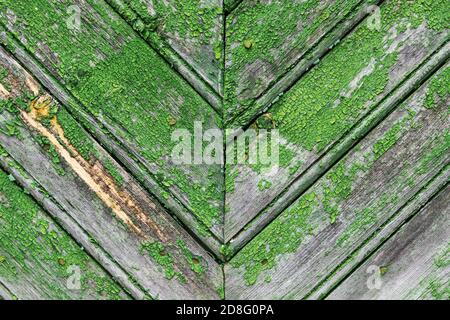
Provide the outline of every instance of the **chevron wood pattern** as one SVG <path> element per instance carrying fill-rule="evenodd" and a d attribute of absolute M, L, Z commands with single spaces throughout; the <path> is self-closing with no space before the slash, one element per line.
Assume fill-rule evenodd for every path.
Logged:
<path fill-rule="evenodd" d="M 298 1 L 276 0 L 42 0 L 0 2 L 0 299 L 225 299 L 450 299 L 449 230 L 449 101 L 450 11 L 446 0 L 310 0 Z M 188 163 L 179 163 L 174 158 L 182 140 L 189 149 Z M 260 156 L 267 133 L 272 133 L 267 154 L 277 161 L 267 163 Z M 173 139 L 179 133 L 187 134 L 188 140 Z M 231 139 L 226 134 L 232 129 L 239 129 Z M 252 151 L 260 154 L 253 162 Z"/>

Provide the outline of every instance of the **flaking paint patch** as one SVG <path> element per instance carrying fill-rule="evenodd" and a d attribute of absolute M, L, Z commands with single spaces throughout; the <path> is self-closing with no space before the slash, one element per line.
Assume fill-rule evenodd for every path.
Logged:
<path fill-rule="evenodd" d="M 36 97 L 39 93 L 39 86 L 36 82 L 32 77 L 28 75 L 25 80 L 25 83 L 27 86 Z"/>

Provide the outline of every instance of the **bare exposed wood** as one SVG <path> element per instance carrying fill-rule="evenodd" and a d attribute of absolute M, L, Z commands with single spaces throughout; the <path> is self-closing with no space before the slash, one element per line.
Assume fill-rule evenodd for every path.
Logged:
<path fill-rule="evenodd" d="M 0 169 L 0 295 L 6 299 L 127 299 L 128 296 L 109 274 L 108 274 L 63 230 L 24 191 L 14 183 L 11 175 Z"/>
<path fill-rule="evenodd" d="M 266 0 L 33 0 L 32 4 L 21 1 L 0 1 L 0 299 L 323 299 L 450 299 L 448 281 L 450 147 L 449 104 L 450 39 L 446 0 L 304 0 L 300 1 Z M 237 139 L 247 136 L 249 145 L 239 145 L 235 163 L 225 132 L 231 127 L 247 129 Z M 172 156 L 176 150 L 189 152 L 191 160 L 181 164 Z M 73 272 L 81 268 L 82 289 L 73 289 Z M 208 164 L 203 153 L 228 163 Z M 274 130 L 280 138 L 261 142 Z M 266 150 L 272 161 L 268 165 L 262 156 Z M 182 145 L 173 133 L 187 138 Z"/>
<path fill-rule="evenodd" d="M 365 22 L 357 28 L 328 55 L 303 79 L 294 86 L 285 97 L 275 104 L 269 113 L 261 116 L 249 129 L 274 127 L 280 131 L 280 167 L 276 170 L 269 166 L 262 172 L 249 165 L 238 165 L 227 167 L 226 184 L 230 186 L 225 205 L 229 209 L 225 218 L 225 241 L 233 239 L 231 246 L 240 248 L 250 236 L 255 234 L 304 190 L 334 162 L 353 145 L 355 137 L 354 132 L 364 133 L 382 120 L 385 115 L 420 84 L 435 67 L 444 63 L 448 56 L 447 31 L 437 32 L 428 28 L 424 22 L 417 28 L 395 33 L 392 37 L 388 37 L 396 26 L 396 22 L 391 26 L 385 24 L 382 32 L 387 34 L 381 41 L 380 46 L 389 48 L 380 59 L 370 58 L 352 72 L 352 76 L 342 81 L 339 74 L 329 74 L 330 69 L 345 69 L 349 61 L 348 50 L 355 46 L 358 38 L 372 35 Z M 322 79 L 325 87 L 327 82 L 334 83 L 333 88 L 328 90 L 315 83 Z M 381 71 L 392 57 L 397 57 L 385 71 Z M 261 181 L 267 181 L 268 188 L 260 188 Z M 323 99 L 319 96 L 324 89 L 327 94 Z M 302 96 L 311 91 L 315 91 L 308 96 Z M 384 6 L 393 6 L 388 1 Z M 437 49 L 439 54 L 433 55 Z"/>
<path fill-rule="evenodd" d="M 450 189 L 448 185 L 440 194 L 429 203 L 380 248 L 330 295 L 328 299 L 437 299 L 446 300 L 450 299 L 450 290 L 448 281 L 450 274 L 449 264 L 450 260 L 450 227 L 449 223 L 450 201 Z"/>
<path fill-rule="evenodd" d="M 80 1 L 75 3 L 80 8 L 81 28 L 74 30 L 65 25 L 66 13 L 57 4 L 39 1 L 33 5 L 38 9 L 31 20 L 25 23 L 29 18 L 29 9 L 24 5 L 15 2 L 1 7 L 1 21 L 8 31 L 2 33 L 3 41 L 25 66 L 61 101 L 66 102 L 70 111 L 102 144 L 128 167 L 164 205 L 172 209 L 181 221 L 193 229 L 210 229 L 215 239 L 205 231 L 202 236 L 209 239 L 204 242 L 210 243 L 222 238 L 222 196 L 223 176 L 220 165 L 206 166 L 193 165 L 179 166 L 172 163 L 171 158 L 172 146 L 171 135 L 175 129 L 181 128 L 193 131 L 194 121 L 202 122 L 205 130 L 220 126 L 220 119 L 207 103 L 164 62 L 160 56 L 145 43 L 106 3 L 94 1 Z M 59 26 L 58 37 L 54 37 L 52 29 L 36 33 L 31 24 L 39 25 L 45 22 Z M 73 49 L 78 47 L 85 47 L 81 55 Z M 20 40 L 27 50 L 22 49 L 14 37 Z"/>
<path fill-rule="evenodd" d="M 193 1 L 178 1 L 126 0 L 106 0 L 110 5 L 143 37 L 161 54 L 166 58 L 169 62 L 217 111 L 221 112 L 223 42 L 223 18 L 221 0 L 211 0 L 199 2 Z"/>
<path fill-rule="evenodd" d="M 0 160 L 0 164 L 3 169 L 8 171 L 18 184 L 22 186 L 49 214 L 66 231 L 99 263 L 106 270 L 112 275 L 114 275 L 114 279 L 125 288 L 133 298 L 138 299 L 148 298 L 148 294 L 146 290 L 141 287 L 135 282 L 127 271 L 123 269 L 99 246 L 94 242 L 92 237 L 83 230 L 78 223 L 59 206 L 54 199 L 49 196 L 42 187 L 38 187 L 36 181 L 30 176 L 24 172 L 23 168 L 17 166 L 11 166 L 12 163 L 16 163 L 12 158 L 4 155 Z"/>
<path fill-rule="evenodd" d="M 450 158 L 448 139 L 449 135 L 448 112 L 449 95 L 439 96 L 431 90 L 433 81 L 449 71 L 447 66 L 432 78 L 359 143 L 304 194 L 292 204 L 234 257 L 226 268 L 226 280 L 227 298 L 257 299 L 268 298 L 297 299 L 306 297 L 332 277 L 334 272 L 347 264 L 354 267 L 360 257 L 354 261 L 355 251 L 360 249 L 361 244 L 371 243 L 366 248 L 375 248 L 380 244 L 378 234 L 389 235 L 403 220 L 390 223 L 398 217 L 407 218 L 414 212 L 414 208 L 406 206 L 411 211 L 400 215 L 396 213 L 411 201 L 419 205 L 424 199 L 413 201 L 416 194 L 425 188 L 436 175 L 439 182 L 431 185 L 435 188 L 431 195 L 448 182 L 448 165 Z M 427 96 L 431 91 L 432 106 Z M 362 256 L 368 252 L 363 250 Z"/>
<path fill-rule="evenodd" d="M 15 298 L 13 294 L 9 289 L 5 287 L 3 283 L 2 284 L 0 280 L 0 300 L 13 300 Z"/>
<path fill-rule="evenodd" d="M 9 91 L 1 99 L 10 106 L 0 114 L 1 129 L 0 140 L 1 146 L 35 182 L 30 182 L 23 178 L 19 178 L 34 196 L 39 199 L 51 214 L 63 220 L 68 229 L 81 243 L 85 243 L 87 237 L 100 248 L 90 248 L 101 264 L 127 286 L 131 286 L 135 297 L 144 297 L 139 292 L 140 287 L 152 297 L 188 299 L 193 298 L 210 299 L 218 296 L 217 290 L 223 281 L 221 268 L 211 256 L 171 217 L 159 203 L 152 199 L 128 173 L 118 165 L 116 161 L 71 118 L 70 114 L 40 87 L 38 83 L 1 49 L 1 66 L 8 71 L 1 84 Z M 34 185 L 40 185 L 51 197 L 51 201 L 32 191 Z M 10 167 L 9 160 L 2 158 L 3 166 Z M 9 128 L 11 123 L 16 124 L 12 133 Z M 105 252 L 110 258 L 105 260 Z M 72 133 L 82 140 L 77 140 Z M 23 171 L 17 170 L 16 175 Z"/>

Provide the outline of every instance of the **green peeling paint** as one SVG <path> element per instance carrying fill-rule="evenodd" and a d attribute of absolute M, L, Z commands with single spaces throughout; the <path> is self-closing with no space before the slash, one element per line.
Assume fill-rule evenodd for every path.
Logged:
<path fill-rule="evenodd" d="M 126 297 L 122 289 L 107 275 L 102 270 L 99 265 L 90 258 L 80 246 L 46 215 L 36 203 L 24 191 L 11 181 L 6 173 L 0 170 L 0 234 L 0 254 L 2 258 L 0 264 L 0 276 L 11 281 L 23 281 L 25 275 L 30 274 L 36 282 L 35 286 L 49 298 L 58 299 L 70 299 L 73 295 L 69 296 L 66 286 L 69 277 L 68 268 L 72 266 L 79 268 L 81 277 L 81 290 L 75 294 L 78 298 L 91 297 L 113 299 L 122 299 Z"/>
<path fill-rule="evenodd" d="M 174 261 L 173 257 L 172 257 L 171 253 L 167 252 L 165 246 L 160 242 L 157 241 L 153 242 L 143 242 L 141 246 L 141 254 L 147 253 L 163 270 L 165 276 L 169 281 L 175 277 L 182 283 L 186 282 L 185 276 L 182 273 L 175 270 Z"/>
<path fill-rule="evenodd" d="M 236 255 L 230 262 L 233 268 L 243 268 L 243 276 L 247 285 L 255 284 L 261 275 L 263 280 L 270 275 L 264 273 L 277 265 L 277 261 L 282 255 L 296 252 L 305 239 L 314 235 L 319 231 L 316 226 L 321 211 L 327 214 L 329 223 L 333 224 L 341 214 L 341 204 L 351 196 L 358 180 L 378 162 L 382 160 L 382 156 L 397 144 L 402 136 L 409 130 L 417 130 L 415 121 L 420 113 L 435 112 L 427 109 L 424 100 L 423 105 L 417 107 L 417 111 L 409 109 L 409 105 L 405 103 L 399 107 L 397 112 L 398 118 L 394 118 L 390 126 L 383 135 L 364 148 L 356 146 L 353 151 L 342 159 L 317 183 L 313 186 L 311 190 L 302 196 L 283 212 Z M 342 247 L 352 245 L 360 235 L 378 222 L 380 214 L 386 206 L 397 203 L 400 199 L 394 194 L 382 194 L 372 203 L 366 207 L 355 212 L 352 221 L 341 233 L 336 242 L 337 246 Z M 450 136 L 448 130 L 432 141 L 428 151 L 423 154 L 414 168 L 414 172 L 420 175 L 426 174 L 431 164 L 437 161 L 441 161 L 448 152 Z M 395 183 L 403 184 L 408 175 L 399 174 Z M 438 73 L 430 79 L 429 85 L 443 73 Z"/>
<path fill-rule="evenodd" d="M 205 268 L 202 263 L 203 263 L 202 258 L 194 255 L 192 253 L 188 248 L 186 244 L 183 240 L 178 240 L 177 243 L 178 248 L 181 250 L 188 264 L 191 268 L 191 270 L 200 275 L 204 273 L 205 272 Z"/>
<path fill-rule="evenodd" d="M 259 62 L 268 67 L 273 66 L 277 72 L 284 70 L 279 64 L 279 59 L 283 58 L 283 52 L 287 55 L 291 54 L 288 50 L 295 50 L 307 46 L 308 40 L 321 29 L 331 24 L 338 14 L 344 16 L 351 11 L 359 1 L 355 0 L 343 0 L 333 1 L 324 7 L 319 0 L 293 1 L 274 0 L 276 1 L 263 1 L 243 2 L 236 11 L 231 13 L 227 18 L 226 33 L 227 40 L 226 45 L 226 54 L 229 65 L 226 69 L 225 80 L 224 101 L 225 113 L 228 120 L 250 106 L 259 92 L 260 79 L 253 79 L 254 83 L 249 82 L 248 87 L 240 88 L 241 78 L 248 75 L 247 67 Z M 289 45 L 285 44 L 289 40 Z"/>

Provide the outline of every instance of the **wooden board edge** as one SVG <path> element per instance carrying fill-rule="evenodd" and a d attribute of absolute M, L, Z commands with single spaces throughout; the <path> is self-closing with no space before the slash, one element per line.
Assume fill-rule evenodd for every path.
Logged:
<path fill-rule="evenodd" d="M 370 113 L 363 119 L 349 132 L 340 140 L 329 148 L 325 154 L 311 165 L 309 168 L 292 183 L 286 187 L 280 195 L 272 201 L 272 203 L 253 218 L 253 220 L 232 237 L 225 238 L 231 257 L 244 246 L 266 226 L 272 221 L 286 208 L 299 197 L 322 176 L 359 141 L 365 137 L 369 132 L 379 124 L 403 101 L 409 96 L 449 59 L 450 53 L 450 43 L 446 42 L 442 47 L 437 50 L 431 57 L 415 70 L 411 76 L 401 84 Z"/>
<path fill-rule="evenodd" d="M 133 159 L 122 149 L 120 141 L 115 141 L 105 134 L 97 122 L 89 115 L 80 108 L 75 108 L 72 106 L 80 104 L 75 97 L 71 94 L 53 77 L 45 70 L 35 58 L 31 55 L 14 39 L 9 34 L 0 24 L 0 43 L 5 50 L 11 53 L 24 68 L 37 79 L 42 86 L 48 91 L 62 104 L 66 107 L 83 126 L 87 123 L 94 131 L 89 133 L 96 141 L 100 141 L 107 151 L 115 157 L 121 164 L 124 169 L 130 172 L 145 189 L 156 198 L 172 215 L 178 219 L 186 230 L 189 230 L 189 225 L 194 227 L 203 224 L 171 193 L 167 196 L 160 191 L 160 184 L 149 175 L 143 168 L 137 160 Z M 222 233 L 219 228 L 214 228 L 207 235 L 199 234 L 195 237 L 203 244 L 218 258 L 224 261 L 224 256 L 221 251 L 222 241 Z"/>
<path fill-rule="evenodd" d="M 351 255 L 351 263 L 344 262 L 336 268 L 335 272 L 330 274 L 325 281 L 321 283 L 308 294 L 305 298 L 312 299 L 322 299 L 328 296 L 349 276 L 375 252 L 376 252 L 380 245 L 395 235 L 401 228 L 405 224 L 416 215 L 433 200 L 436 196 L 442 192 L 448 184 L 450 177 L 450 166 L 447 165 L 395 214 L 385 224 L 386 227 L 382 228 L 380 232 L 373 237 L 370 242 L 364 244 Z"/>
<path fill-rule="evenodd" d="M 60 225 L 62 229 L 68 232 L 73 239 L 84 248 L 89 255 L 101 266 L 135 299 L 144 299 L 147 293 L 142 288 L 132 281 L 128 273 L 119 266 L 102 248 L 92 243 L 91 239 L 84 229 L 71 217 L 53 201 L 51 197 L 42 193 L 41 188 L 33 188 L 34 181 L 24 170 L 20 170 L 16 167 L 12 167 L 8 165 L 9 162 L 7 157 L 0 157 L 0 167 L 4 170 L 12 175 L 17 183 L 25 189 L 42 208 L 46 211 L 56 224 Z"/>

